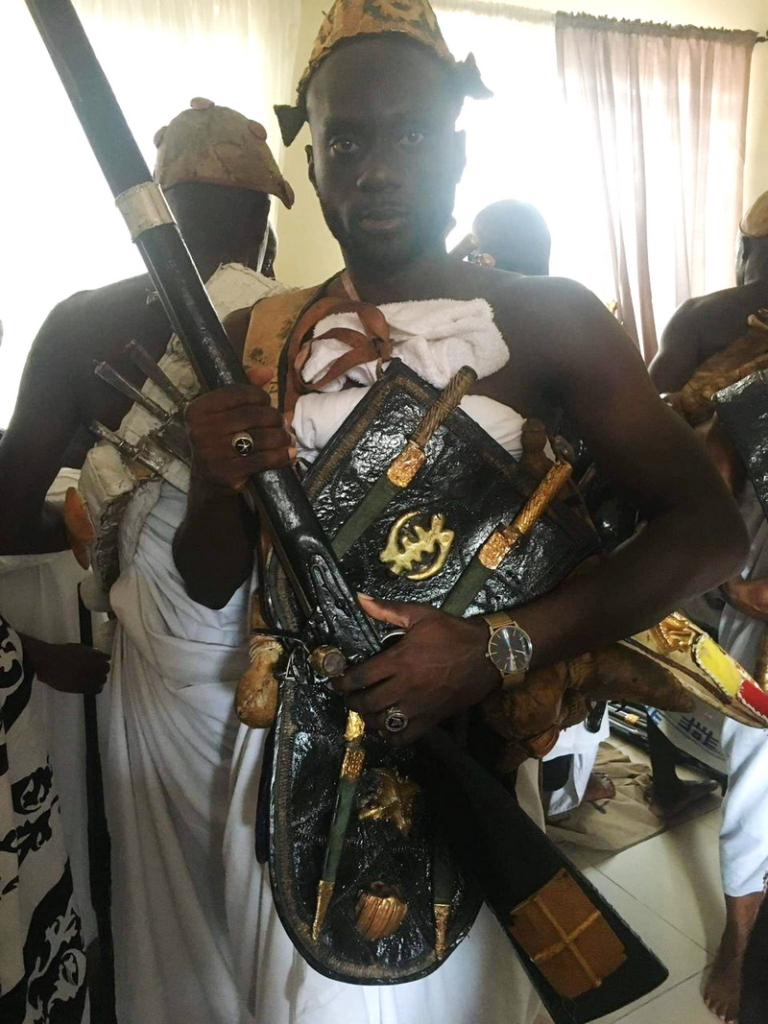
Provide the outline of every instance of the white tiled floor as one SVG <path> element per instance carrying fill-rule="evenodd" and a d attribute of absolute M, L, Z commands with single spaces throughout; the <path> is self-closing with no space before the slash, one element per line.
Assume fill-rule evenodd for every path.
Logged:
<path fill-rule="evenodd" d="M 625 851 L 607 857 L 593 851 L 570 848 L 569 855 L 668 967 L 670 976 L 666 983 L 650 995 L 600 1020 L 599 1024 L 670 1024 L 715 1024 L 715 1019 L 702 1003 L 701 992 L 706 967 L 716 950 L 724 920 L 724 903 L 719 875 L 718 836 L 721 813 L 716 809 Z M 536 1024 L 545 1024 L 549 1019 L 545 1014 Z"/>

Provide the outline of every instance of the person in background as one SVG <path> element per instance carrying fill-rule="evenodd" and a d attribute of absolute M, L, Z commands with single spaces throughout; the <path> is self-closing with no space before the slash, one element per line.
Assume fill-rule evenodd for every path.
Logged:
<path fill-rule="evenodd" d="M 720 842 L 721 873 L 726 904 L 726 925 L 704 992 L 705 1003 L 720 1020 L 732 1024 L 739 1021 L 742 965 L 747 942 L 763 898 L 765 876 L 768 871 L 768 734 L 725 718 L 722 724 L 721 747 L 727 763 L 729 783 L 724 802 Z M 759 343 L 761 331 L 759 311 L 768 305 L 768 191 L 759 197 L 741 222 L 736 274 L 738 286 L 687 301 L 678 310 L 663 333 L 659 352 L 648 370 L 655 385 L 678 406 L 680 393 L 702 362 L 742 341 L 750 325 Z M 768 524 L 751 486 L 745 483 L 743 472 L 718 444 L 719 460 L 739 502 L 751 541 L 750 553 L 741 574 L 723 586 L 714 597 L 723 610 L 715 620 L 719 643 L 753 675 L 756 669 L 759 645 L 768 619 Z M 660 782 L 678 781 L 670 764 L 669 742 L 654 726 L 655 735 L 649 739 L 660 748 L 665 770 L 659 772 Z M 664 786 L 654 797 L 664 803 Z M 699 428 L 703 433 L 710 425 L 706 419 Z"/>
<path fill-rule="evenodd" d="M 755 202 L 741 222 L 736 268 L 737 285 L 705 296 L 692 298 L 681 305 L 662 334 L 659 350 L 649 369 L 653 382 L 661 394 L 676 394 L 706 359 L 725 348 L 744 334 L 748 318 L 762 308 L 768 307 L 768 192 L 764 192 Z"/>
<path fill-rule="evenodd" d="M 105 360 L 133 385 L 140 388 L 147 377 L 125 351 L 128 341 L 138 341 L 155 361 L 165 353 L 172 330 L 147 274 L 93 290 L 77 293 L 53 308 L 35 339 L 27 360 L 13 417 L 0 445 L 0 554 L 27 554 L 66 550 L 69 543 L 62 515 L 45 503 L 45 495 L 62 465 L 79 465 L 95 439 L 87 433 L 93 419 L 116 430 L 133 403 L 94 374 L 94 364 Z M 267 144 L 264 127 L 233 110 L 196 97 L 190 107 L 157 133 L 158 155 L 156 174 L 204 281 L 208 281 L 221 265 L 238 264 L 258 274 L 264 257 L 271 194 L 278 197 L 290 208 L 294 194 L 280 173 Z M 263 293 L 271 287 L 264 279 Z"/>
<path fill-rule="evenodd" d="M 147 274 L 93 291 L 79 293 L 54 308 L 32 346 L 12 422 L 0 445 L 0 568 L 9 570 L 0 579 L 0 608 L 23 604 L 25 612 L 47 612 L 53 599 L 64 613 L 74 604 L 74 628 L 77 624 L 77 593 L 74 585 L 67 591 L 48 575 L 53 559 L 61 559 L 66 573 L 79 569 L 68 549 L 76 525 L 90 526 L 81 505 L 74 519 L 66 513 L 67 502 L 50 503 L 50 486 L 63 460 L 83 460 L 83 448 L 88 448 L 79 484 L 88 506 L 91 519 L 101 526 L 103 512 L 114 530 L 105 545 L 117 539 L 121 513 L 136 490 L 145 516 L 151 512 L 150 495 L 157 500 L 166 473 L 181 487 L 188 467 L 161 449 L 151 448 L 158 472 L 121 456 L 111 444 L 94 445 L 90 435 L 82 446 L 77 431 L 97 419 L 118 435 L 119 441 L 145 449 L 159 424 L 140 405 L 94 376 L 93 363 L 105 361 L 161 406 L 169 401 L 162 391 L 147 392 L 153 385 L 124 351 L 129 340 L 139 341 L 186 400 L 199 392 L 197 379 L 169 325 Z M 221 316 L 281 287 L 259 272 L 266 247 L 266 228 L 272 194 L 290 206 L 294 195 L 276 166 L 261 125 L 236 111 L 197 99 L 157 134 L 156 178 L 166 193 L 186 241 Z M 105 762 L 105 785 L 115 860 L 113 894 L 130 904 L 133 890 L 124 880 L 128 869 L 123 855 L 115 777 Z M 162 640 L 164 628 L 172 654 L 185 627 L 169 617 L 161 620 L 149 658 L 153 683 L 160 691 L 169 677 L 157 668 L 165 653 Z M 214 667 L 199 654 L 173 670 L 200 680 L 209 699 L 218 682 Z M 108 746 L 120 750 L 125 731 L 121 716 L 123 694 L 119 686 L 110 686 L 102 721 L 113 711 L 117 717 Z M 99 568 L 99 589 L 108 590 L 113 579 L 105 574 L 100 542 L 105 538 L 97 531 L 92 547 L 78 541 L 78 553 Z M 227 661 L 226 628 L 211 628 L 199 646 L 207 654 L 217 651 Z M 120 967 L 135 952 L 123 938 L 119 909 L 115 934 L 118 955 L 117 983 L 120 988 Z M 136 619 L 149 608 L 146 593 L 130 602 L 129 613 Z M 130 638 L 115 646 L 114 669 L 118 676 Z M 65 825 L 73 819 L 72 801 L 65 806 Z M 95 594 L 103 611 L 111 607 L 102 593 Z M 133 525 L 140 536 L 144 520 L 133 515 Z M 207 844 L 197 832 L 188 847 Z M 193 607 L 186 624 L 199 625 Z M 242 629 L 247 637 L 247 611 L 244 607 Z M 169 483 L 169 492 L 185 495 Z M 162 588 L 169 591 L 169 578 L 163 579 Z M 214 948 L 207 962 L 217 961 Z"/>
<path fill-rule="evenodd" d="M 532 204 L 510 199 L 490 204 L 478 213 L 473 224 L 473 232 L 478 240 L 478 251 L 492 255 L 496 268 L 529 276 L 548 276 L 551 238 L 546 222 L 540 212 Z"/>
<path fill-rule="evenodd" d="M 0 938 L 0 1019 L 4 1022 L 44 1021 L 77 1024 L 88 1020 L 88 1008 L 85 943 L 61 823 L 59 800 L 39 718 L 40 706 L 34 699 L 35 678 L 64 693 L 97 693 L 105 683 L 109 660 L 98 651 L 79 645 L 51 645 L 29 636 L 19 636 L 0 615 Z"/>

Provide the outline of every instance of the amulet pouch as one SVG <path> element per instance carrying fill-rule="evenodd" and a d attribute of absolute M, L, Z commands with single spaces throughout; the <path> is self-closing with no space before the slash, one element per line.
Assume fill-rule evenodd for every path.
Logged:
<path fill-rule="evenodd" d="M 346 982 L 382 984 L 412 981 L 434 971 L 468 932 L 482 903 L 475 883 L 454 864 L 430 792 L 429 773 L 417 748 L 389 746 L 377 733 L 365 732 L 349 822 L 322 928 L 316 928 L 317 899 L 345 754 L 346 706 L 296 647 L 281 680 L 271 795 L 270 863 L 275 901 L 284 925 L 304 957 L 320 972 Z M 477 555 L 499 528 L 511 524 L 540 482 L 460 409 L 450 412 L 422 448 L 426 457 L 409 483 L 397 486 L 381 483 L 440 394 L 396 359 L 350 414 L 303 481 L 326 535 L 344 540 L 337 549 L 345 577 L 353 588 L 379 598 L 452 606 L 455 615 L 487 613 L 525 603 L 550 590 L 599 546 L 590 522 L 566 499 L 553 498 L 530 530 L 493 569 L 478 565 Z M 274 558 L 268 570 L 267 597 L 278 624 L 298 636 L 304 627 L 287 578 Z"/>

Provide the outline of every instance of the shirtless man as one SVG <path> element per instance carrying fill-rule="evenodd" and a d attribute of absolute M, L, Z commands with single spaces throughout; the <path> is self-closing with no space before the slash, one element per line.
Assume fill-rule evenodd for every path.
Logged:
<path fill-rule="evenodd" d="M 676 392 L 688 381 L 697 367 L 712 355 L 743 335 L 747 318 L 761 308 L 768 305 L 768 193 L 764 193 L 755 203 L 742 222 L 736 268 L 737 286 L 686 301 L 677 311 L 662 335 L 659 351 L 650 367 L 650 376 L 661 394 Z"/>
<path fill-rule="evenodd" d="M 763 882 L 768 866 L 764 809 L 766 802 L 765 778 L 768 767 L 768 746 L 762 732 L 725 720 L 720 744 L 728 762 L 729 782 L 720 841 L 721 870 L 726 904 L 726 926 L 703 994 L 707 1005 L 720 1020 L 733 1024 L 739 1020 L 742 959 L 763 895 Z M 662 336 L 660 351 L 650 367 L 650 375 L 660 392 L 676 393 L 686 383 L 700 363 L 745 334 L 748 317 L 768 305 L 768 191 L 755 202 L 742 221 L 737 266 L 738 286 L 686 302 L 676 313 Z M 720 642 L 751 672 L 755 669 L 759 641 L 768 612 L 768 553 L 763 549 L 764 517 L 754 497 L 743 505 L 753 544 L 744 574 L 734 577 L 722 589 L 728 603 L 720 619 Z M 743 488 L 743 471 L 734 488 L 735 492 Z M 654 742 L 666 746 L 665 737 L 656 735 Z M 734 480 L 734 473 L 728 468 L 728 477 Z"/>
<path fill-rule="evenodd" d="M 56 510 L 45 504 L 45 496 L 61 465 L 75 461 L 72 451 L 78 449 L 78 465 L 93 442 L 85 432 L 93 418 L 116 430 L 132 402 L 100 380 L 93 372 L 94 363 L 105 359 L 139 389 L 146 379 L 123 351 L 130 340 L 138 341 L 156 361 L 164 353 L 171 335 L 169 323 L 146 274 L 97 289 L 75 294 L 54 308 L 35 339 L 27 361 L 13 418 L 0 444 L 0 554 L 26 554 L 65 550 L 68 542 L 62 518 Z M 185 124 L 191 114 L 213 118 L 217 133 L 230 131 L 231 111 L 215 107 L 209 100 L 195 99 L 191 107 L 158 133 L 158 177 L 204 281 L 222 264 L 239 263 L 258 271 L 264 254 L 271 191 L 290 207 L 294 196 L 277 169 L 260 126 L 235 114 L 250 127 L 246 145 L 238 138 L 237 156 L 210 171 L 210 154 Z"/>
<path fill-rule="evenodd" d="M 307 116 L 313 138 L 308 152 L 309 174 L 319 196 L 327 224 L 341 246 L 349 276 L 329 283 L 327 294 L 353 294 L 386 310 L 427 299 L 486 300 L 507 347 L 508 361 L 478 382 L 474 392 L 525 415 L 550 420 L 553 409 L 564 409 L 587 442 L 606 478 L 641 506 L 647 525 L 636 538 L 588 573 L 571 578 L 553 592 L 514 611 L 517 623 L 531 637 L 534 666 L 603 646 L 656 622 L 685 599 L 732 575 L 745 556 L 744 529 L 731 498 L 703 450 L 655 392 L 638 353 L 615 320 L 594 296 L 574 282 L 543 277 L 520 278 L 458 261 L 445 253 L 444 236 L 464 162 L 464 139 L 454 123 L 467 91 L 467 65 L 457 65 L 436 35 L 423 31 L 435 21 L 427 3 L 393 4 L 387 0 L 345 1 L 330 11 L 300 89 L 298 106 L 282 116 L 288 143 Z M 238 490 L 247 474 L 289 463 L 291 441 L 282 416 L 259 386 L 233 386 L 199 397 L 188 409 L 189 431 L 196 456 L 186 513 L 175 538 L 175 562 L 188 588 L 200 603 L 220 609 L 251 574 L 254 538 Z M 373 729 L 386 728 L 386 709 L 397 706 L 410 723 L 392 741 L 410 742 L 439 722 L 482 700 L 500 681 L 486 655 L 489 629 L 482 619 L 458 620 L 428 606 L 361 599 L 369 614 L 407 629 L 396 646 L 347 673 L 336 687 Z M 523 994 L 510 988 L 511 959 L 488 938 L 481 964 L 496 956 L 493 980 L 467 960 L 482 941 L 478 934 L 430 979 L 369 994 L 311 976 L 313 972 L 262 975 L 256 990 L 273 988 L 304 1005 L 303 987 L 318 994 L 305 1016 L 264 1015 L 277 1024 L 289 1019 L 323 1024 L 340 1019 L 341 1006 L 357 1024 L 381 1019 L 406 1024 L 520 1021 Z M 273 912 L 263 913 L 255 933 L 259 960 L 283 941 Z M 246 458 L 234 454 L 232 438 L 244 430 L 252 435 L 256 449 Z M 371 998 L 377 1012 L 366 1012 L 361 1000 Z"/>
<path fill-rule="evenodd" d="M 744 533 L 732 502 L 706 457 L 674 414 L 658 400 L 637 352 L 614 319 L 584 287 L 558 278 L 518 278 L 458 261 L 446 255 L 442 238 L 464 162 L 463 135 L 453 128 L 460 104 L 452 78 L 435 55 L 392 32 L 333 49 L 310 75 L 306 103 L 314 144 L 308 149 L 309 169 L 329 227 L 340 243 L 353 286 L 363 300 L 378 304 L 444 297 L 458 300 L 487 299 L 509 348 L 509 362 L 498 372 L 477 384 L 475 392 L 545 420 L 553 406 L 563 407 L 575 422 L 607 477 L 641 504 L 649 523 L 638 537 L 594 571 L 577 577 L 518 612 L 520 622 L 533 639 L 533 664 L 542 664 L 609 643 L 659 619 L 667 610 L 735 568 L 744 554 Z M 289 440 L 280 416 L 260 387 L 237 386 L 200 397 L 189 408 L 190 433 L 200 462 L 193 478 L 187 517 L 177 537 L 177 557 L 191 586 L 213 604 L 227 598 L 251 571 L 251 541 L 241 533 L 237 487 L 250 472 L 287 463 Z M 396 702 L 412 709 L 409 740 L 445 716 L 478 701 L 495 681 L 484 660 L 486 626 L 480 622 L 457 622 L 428 607 L 383 608 L 380 603 L 368 606 L 380 617 L 406 623 L 413 631 L 397 647 L 350 674 L 341 686 L 351 705 L 376 725 L 383 708 Z M 230 441 L 234 433 L 255 430 L 257 451 L 244 459 L 234 454 Z M 446 681 L 446 657 L 432 661 L 438 644 L 467 668 Z M 229 576 L 213 571 L 225 552 L 230 565 L 235 545 L 243 556 Z M 703 559 L 702 537 L 710 538 Z M 342 294 L 338 281 L 329 290 Z"/>

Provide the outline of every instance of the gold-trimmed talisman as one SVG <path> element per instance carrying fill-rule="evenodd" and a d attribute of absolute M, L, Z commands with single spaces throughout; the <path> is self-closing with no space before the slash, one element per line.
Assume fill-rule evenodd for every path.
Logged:
<path fill-rule="evenodd" d="M 375 941 L 389 937 L 395 933 L 407 915 L 408 905 L 397 888 L 382 882 L 376 882 L 371 887 L 370 891 L 361 893 L 356 906 L 356 929 L 368 941 Z"/>

